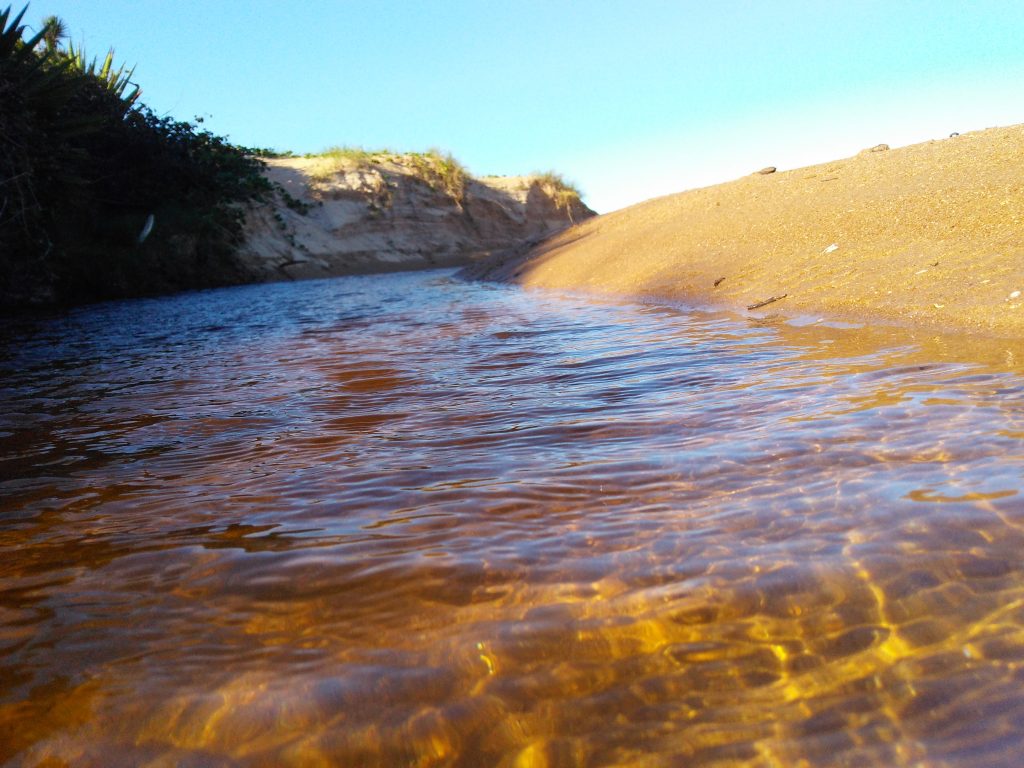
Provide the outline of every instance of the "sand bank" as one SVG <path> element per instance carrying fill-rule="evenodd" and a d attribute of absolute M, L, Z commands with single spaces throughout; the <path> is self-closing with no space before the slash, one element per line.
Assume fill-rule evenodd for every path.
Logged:
<path fill-rule="evenodd" d="M 758 173 L 724 184 L 663 197 L 585 221 L 515 258 L 495 259 L 472 268 L 472 276 L 513 281 L 529 286 L 657 297 L 736 309 L 758 315 L 774 313 L 889 323 L 1002 337 L 1024 336 L 1024 125 L 984 130 L 897 149 L 873 148 L 846 159 L 785 172 Z M 777 297 L 784 297 L 750 311 L 746 308 Z"/>
<path fill-rule="evenodd" d="M 472 259 L 526 243 L 533 243 L 595 214 L 578 199 L 564 200 L 546 176 L 484 177 L 459 176 L 457 187 L 450 187 L 424 163 L 423 155 L 382 153 L 353 158 L 316 157 L 269 159 L 266 176 L 291 200 L 280 195 L 249 210 L 246 221 L 246 240 L 239 249 L 238 259 L 252 281 L 306 278 L 466 264 Z"/>

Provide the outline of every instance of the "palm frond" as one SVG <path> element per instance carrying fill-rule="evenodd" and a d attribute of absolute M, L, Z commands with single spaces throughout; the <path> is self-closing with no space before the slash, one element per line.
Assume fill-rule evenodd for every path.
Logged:
<path fill-rule="evenodd" d="M 0 66 L 18 64 L 35 55 L 35 48 L 45 35 L 45 30 L 41 31 L 27 41 L 22 40 L 25 28 L 21 21 L 28 8 L 27 5 L 10 21 L 11 6 L 0 13 Z"/>
<path fill-rule="evenodd" d="M 0 12 L 0 59 L 8 57 L 14 52 L 21 41 L 24 27 L 20 22 L 27 10 L 27 6 L 9 23 L 11 9 L 9 5 L 6 10 Z"/>

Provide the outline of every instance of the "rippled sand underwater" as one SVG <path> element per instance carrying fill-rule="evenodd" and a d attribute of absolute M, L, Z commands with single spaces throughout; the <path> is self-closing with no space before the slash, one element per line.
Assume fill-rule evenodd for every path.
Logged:
<path fill-rule="evenodd" d="M 1021 495 L 1024 415 L 1021 345 L 933 337 L 592 300 L 459 282 L 435 272 L 250 287 L 83 308 L 65 315 L 4 322 L 0 342 L 0 764 L 32 766 L 711 766 L 1016 766 L 1024 749 L 1024 499 Z"/>

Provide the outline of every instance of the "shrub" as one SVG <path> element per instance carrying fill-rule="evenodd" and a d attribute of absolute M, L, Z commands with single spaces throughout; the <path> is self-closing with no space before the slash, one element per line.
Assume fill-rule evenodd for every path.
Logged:
<path fill-rule="evenodd" d="M 44 37 L 51 24 L 33 38 L 24 40 L 23 11 L 12 18 L 10 8 L 0 13 L 0 299 L 7 307 L 43 299 L 79 301 L 233 282 L 242 277 L 232 255 L 242 235 L 243 205 L 268 195 L 272 188 L 261 172 L 263 164 L 247 150 L 199 128 L 200 119 L 187 123 L 156 115 L 138 101 L 140 90 L 131 80 L 132 70 L 114 66 L 113 50 L 100 62 L 87 60 L 83 51 L 59 48 L 59 36 Z M 152 214 L 155 223 L 151 236 L 140 243 L 139 234 Z"/>

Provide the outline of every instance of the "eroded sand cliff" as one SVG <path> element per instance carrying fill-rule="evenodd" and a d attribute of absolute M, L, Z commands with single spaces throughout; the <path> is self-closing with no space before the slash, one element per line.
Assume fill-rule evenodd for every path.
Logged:
<path fill-rule="evenodd" d="M 778 313 L 885 322 L 1006 337 L 1024 336 L 1024 125 L 975 132 L 897 149 L 877 147 L 831 163 L 779 173 L 757 173 L 728 183 L 667 196 L 586 221 L 516 258 L 497 258 L 471 268 L 472 276 L 515 281 L 530 286 L 661 297 L 744 310 L 765 300 L 785 296 L 750 312 L 757 314 Z"/>
<path fill-rule="evenodd" d="M 382 153 L 357 160 L 322 157 L 268 160 L 268 176 L 293 199 L 290 206 L 280 194 L 274 202 L 258 206 L 247 215 L 247 241 L 241 248 L 239 257 L 257 280 L 308 278 L 365 272 L 463 264 L 473 258 L 533 243 L 595 214 L 575 197 L 567 196 L 544 176 L 465 178 L 453 186 L 431 171 L 421 156 Z"/>

